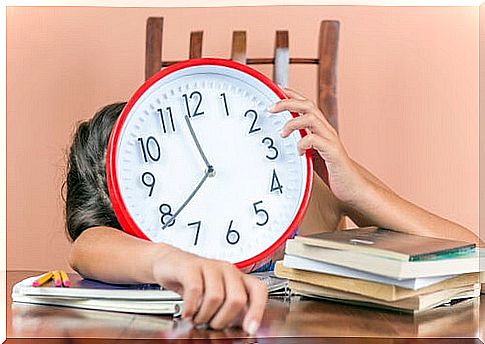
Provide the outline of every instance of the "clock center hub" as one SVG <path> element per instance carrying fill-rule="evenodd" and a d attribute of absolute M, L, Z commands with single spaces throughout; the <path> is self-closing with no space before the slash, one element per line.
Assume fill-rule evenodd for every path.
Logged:
<path fill-rule="evenodd" d="M 216 172 L 213 166 L 212 165 L 208 166 L 208 168 L 207 173 L 208 177 L 215 177 L 216 173 Z"/>

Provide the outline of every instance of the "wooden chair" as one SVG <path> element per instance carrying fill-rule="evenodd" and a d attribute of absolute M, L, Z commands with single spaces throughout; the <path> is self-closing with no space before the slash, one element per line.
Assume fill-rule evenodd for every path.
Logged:
<path fill-rule="evenodd" d="M 289 31 L 276 31 L 275 38 L 274 57 L 246 57 L 247 36 L 245 31 L 234 31 L 232 37 L 232 44 L 231 59 L 244 64 L 253 65 L 273 64 L 273 81 L 285 88 L 288 84 L 289 64 L 308 64 L 317 65 L 317 86 L 318 96 L 317 103 L 331 125 L 338 131 L 338 118 L 336 88 L 337 57 L 339 34 L 339 22 L 323 20 L 320 24 L 318 57 L 312 58 L 289 57 Z M 180 61 L 162 61 L 163 17 L 149 17 L 147 21 L 146 34 L 145 78 L 148 79 L 162 68 Z M 202 58 L 202 51 L 203 31 L 195 31 L 190 34 L 189 58 Z M 328 176 L 322 158 L 314 151 L 313 157 L 315 173 L 328 185 Z M 345 219 L 340 220 L 339 228 L 345 228 Z"/>

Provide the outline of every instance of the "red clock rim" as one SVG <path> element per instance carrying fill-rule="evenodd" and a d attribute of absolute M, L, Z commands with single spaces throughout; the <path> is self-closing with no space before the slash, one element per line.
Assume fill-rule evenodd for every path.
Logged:
<path fill-rule="evenodd" d="M 287 99 L 286 94 L 272 81 L 261 73 L 245 65 L 230 60 L 215 58 L 199 58 L 184 61 L 174 64 L 161 70 L 141 85 L 128 102 L 116 122 L 111 133 L 107 148 L 106 163 L 107 185 L 113 208 L 119 222 L 125 232 L 135 236 L 147 240 L 151 241 L 139 228 L 129 213 L 127 208 L 124 203 L 118 184 L 116 168 L 117 145 L 121 136 L 121 131 L 130 111 L 141 96 L 155 83 L 162 78 L 179 70 L 186 68 L 203 65 L 213 65 L 226 67 L 235 69 L 248 74 L 260 81 L 268 87 L 281 99 Z M 280 248 L 295 230 L 302 219 L 307 209 L 311 192 L 313 177 L 313 170 L 312 155 L 311 151 L 307 151 L 305 155 L 307 163 L 307 176 L 304 194 L 299 208 L 292 222 L 283 234 L 269 247 L 255 256 L 240 262 L 234 263 L 238 268 L 242 269 L 255 264 L 268 257 Z M 301 137 L 306 135 L 305 130 L 299 130 Z M 290 113 L 294 118 L 300 115 L 296 113 Z"/>

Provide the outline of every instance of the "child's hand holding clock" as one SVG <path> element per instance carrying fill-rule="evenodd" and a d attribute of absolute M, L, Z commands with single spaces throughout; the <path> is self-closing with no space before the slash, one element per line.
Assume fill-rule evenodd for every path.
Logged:
<path fill-rule="evenodd" d="M 285 92 L 289 99 L 282 100 L 276 103 L 267 110 L 275 113 L 286 111 L 295 112 L 302 115 L 286 122 L 281 132 L 281 137 L 286 138 L 296 130 L 306 130 L 308 134 L 299 141 L 297 146 L 299 154 L 302 155 L 309 149 L 315 149 L 325 161 L 329 177 L 329 187 L 337 198 L 345 204 L 350 204 L 359 203 L 359 194 L 365 190 L 365 186 L 366 181 L 356 164 L 348 155 L 336 131 L 328 122 L 325 117 L 316 104 L 306 98 L 302 95 L 290 89 L 285 89 Z"/>

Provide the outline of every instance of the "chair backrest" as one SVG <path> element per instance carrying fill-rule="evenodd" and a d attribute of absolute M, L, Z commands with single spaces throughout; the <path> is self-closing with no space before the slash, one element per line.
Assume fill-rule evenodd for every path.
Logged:
<path fill-rule="evenodd" d="M 274 57 L 250 58 L 246 56 L 247 37 L 245 31 L 234 31 L 232 37 L 232 43 L 231 60 L 250 65 L 273 64 L 273 81 L 283 87 L 288 87 L 289 64 L 310 64 L 317 65 L 317 87 L 318 95 L 317 104 L 331 125 L 338 131 L 338 117 L 336 92 L 337 58 L 339 34 L 339 22 L 323 20 L 320 25 L 318 57 L 314 58 L 306 58 L 290 57 L 289 50 L 289 31 L 276 31 L 275 38 Z M 180 61 L 166 61 L 162 60 L 163 17 L 149 17 L 147 21 L 146 34 L 145 78 L 148 79 L 162 68 Z M 190 34 L 189 58 L 202 58 L 203 31 L 195 31 Z M 323 161 L 318 154 L 314 151 L 314 170 L 324 181 L 328 183 L 328 175 Z"/>

